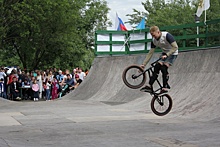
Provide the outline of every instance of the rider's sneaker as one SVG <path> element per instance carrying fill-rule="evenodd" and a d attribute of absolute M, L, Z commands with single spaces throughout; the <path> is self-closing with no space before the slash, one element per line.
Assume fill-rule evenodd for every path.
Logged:
<path fill-rule="evenodd" d="M 152 93 L 153 91 L 152 87 L 146 85 L 146 86 L 140 89 L 140 91 L 145 92 L 147 92 Z"/>
<path fill-rule="evenodd" d="M 162 88 L 160 92 L 160 94 L 164 93 L 168 93 L 168 89 L 166 88 Z"/>

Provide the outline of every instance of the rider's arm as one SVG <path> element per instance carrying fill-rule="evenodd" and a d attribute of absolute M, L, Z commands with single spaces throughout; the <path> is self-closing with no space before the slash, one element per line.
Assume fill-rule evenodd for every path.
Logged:
<path fill-rule="evenodd" d="M 166 38 L 166 40 L 170 43 L 172 47 L 170 51 L 167 53 L 165 54 L 168 56 L 172 55 L 178 48 L 178 46 L 173 36 L 169 33 L 167 33 Z"/>
<path fill-rule="evenodd" d="M 146 57 L 142 65 L 146 66 L 147 62 L 148 63 L 152 56 L 155 50 L 155 48 L 151 48 Z"/>
<path fill-rule="evenodd" d="M 173 43 L 171 43 L 172 48 L 171 49 L 167 54 L 166 52 L 167 56 L 168 56 L 172 55 L 178 48 L 178 46 L 175 40 Z"/>

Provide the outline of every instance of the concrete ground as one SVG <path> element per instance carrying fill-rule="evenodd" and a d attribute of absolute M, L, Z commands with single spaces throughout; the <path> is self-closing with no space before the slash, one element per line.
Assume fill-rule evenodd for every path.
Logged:
<path fill-rule="evenodd" d="M 88 76 L 82 84 L 73 92 L 58 100 L 52 101 L 41 101 L 37 102 L 29 101 L 21 101 L 19 102 L 0 99 L 0 147 L 37 147 L 41 146 L 56 147 L 87 147 L 135 147 L 220 147 L 220 115 L 219 111 L 220 105 L 219 87 L 220 80 L 219 75 L 220 69 L 219 65 L 220 53 L 220 49 L 212 49 L 208 50 L 204 50 L 180 53 L 176 61 L 174 66 L 170 68 L 170 85 L 173 87 L 169 93 L 173 99 L 173 107 L 170 113 L 165 116 L 161 117 L 154 115 L 150 108 L 151 95 L 140 92 L 139 89 L 134 90 L 127 87 L 122 82 L 121 75 L 125 67 L 132 64 L 140 64 L 144 58 L 143 55 L 111 57 L 96 58 Z M 152 60 L 156 59 L 158 55 L 155 55 Z"/>

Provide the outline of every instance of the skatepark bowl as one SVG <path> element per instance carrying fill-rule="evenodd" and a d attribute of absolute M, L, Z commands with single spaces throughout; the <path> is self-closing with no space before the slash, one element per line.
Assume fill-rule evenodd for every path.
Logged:
<path fill-rule="evenodd" d="M 96 57 L 93 63 L 89 74 L 83 82 L 77 89 L 60 99 L 53 101 L 26 102 L 24 101 L 11 101 L 0 98 L 0 147 L 41 147 L 45 146 L 52 147 L 105 147 L 205 147 L 219 147 L 220 145 L 220 81 L 220 68 L 219 64 L 220 58 L 220 48 L 211 48 L 207 49 L 185 52 L 180 52 L 174 64 L 169 70 L 170 77 L 169 82 L 171 89 L 169 93 L 173 100 L 173 106 L 170 113 L 164 116 L 157 116 L 151 111 L 150 104 L 152 98 L 150 94 L 142 92 L 138 89 L 131 89 L 125 86 L 122 80 L 122 73 L 125 68 L 132 64 L 136 64 L 140 65 L 146 56 L 145 54 L 139 55 Z M 155 61 L 160 54 L 156 52 L 150 62 Z"/>

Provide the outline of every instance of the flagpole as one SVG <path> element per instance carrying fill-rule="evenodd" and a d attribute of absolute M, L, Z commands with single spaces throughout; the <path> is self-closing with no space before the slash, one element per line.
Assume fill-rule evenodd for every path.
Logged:
<path fill-rule="evenodd" d="M 200 17 L 198 17 L 195 13 L 195 22 L 197 25 L 197 35 L 199 35 L 199 28 L 198 24 L 200 21 Z M 197 42 L 197 47 L 199 47 L 200 42 L 199 38 L 196 38 Z"/>

